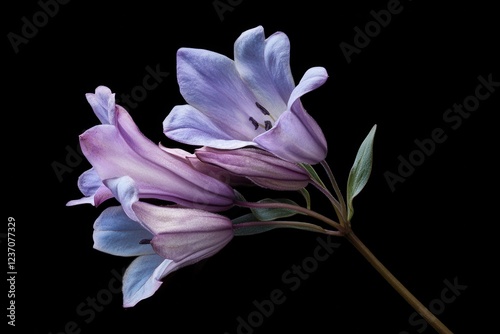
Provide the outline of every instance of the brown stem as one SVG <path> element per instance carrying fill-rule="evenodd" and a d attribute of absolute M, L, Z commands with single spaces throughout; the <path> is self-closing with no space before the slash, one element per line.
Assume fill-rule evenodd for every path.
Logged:
<path fill-rule="evenodd" d="M 351 230 L 350 233 L 345 234 L 345 236 L 351 243 L 385 279 L 427 322 L 429 324 L 440 334 L 453 334 L 450 330 L 432 313 L 390 272 L 358 238 Z"/>

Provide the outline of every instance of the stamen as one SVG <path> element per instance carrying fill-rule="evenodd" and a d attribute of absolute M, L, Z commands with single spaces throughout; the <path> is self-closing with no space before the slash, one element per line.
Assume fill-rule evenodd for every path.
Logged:
<path fill-rule="evenodd" d="M 271 121 L 266 120 L 264 123 L 265 126 L 264 127 L 266 131 L 271 129 L 272 128 L 272 124 Z"/>
<path fill-rule="evenodd" d="M 262 105 L 257 102 L 255 102 L 256 105 L 264 115 L 270 115 L 269 111 L 262 106 Z"/>
<path fill-rule="evenodd" d="M 257 102 L 255 102 L 256 105 L 264 115 L 269 116 L 272 120 L 273 121 L 275 122 L 277 120 L 272 116 L 274 115 L 271 115 L 269 111 L 260 104 Z"/>
<path fill-rule="evenodd" d="M 253 125 L 254 125 L 256 131 L 258 129 L 259 125 L 257 121 L 252 117 L 249 117 L 249 122 L 250 120 Z"/>
<path fill-rule="evenodd" d="M 152 239 L 143 239 L 139 241 L 139 244 L 150 244 L 151 240 Z"/>

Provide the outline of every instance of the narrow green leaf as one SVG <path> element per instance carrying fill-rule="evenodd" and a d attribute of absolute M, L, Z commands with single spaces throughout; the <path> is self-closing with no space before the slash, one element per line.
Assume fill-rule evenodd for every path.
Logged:
<path fill-rule="evenodd" d="M 253 235 L 266 232 L 279 227 L 275 225 L 266 225 L 264 226 L 252 226 L 238 227 L 234 229 L 234 236 L 242 236 Z M 242 216 L 233 219 L 232 221 L 233 225 L 238 225 L 243 223 L 252 222 L 258 221 L 258 220 L 253 213 L 249 213 Z"/>
<path fill-rule="evenodd" d="M 270 221 L 275 220 L 279 218 L 289 217 L 299 213 L 293 210 L 281 208 L 251 208 L 252 212 L 256 218 L 260 221 Z M 293 201 L 289 199 L 283 198 L 285 199 L 264 199 L 257 202 L 260 203 L 285 203 L 290 204 L 299 205 Z"/>
<path fill-rule="evenodd" d="M 324 230 L 318 226 L 303 222 L 295 221 L 279 221 L 259 222 L 253 214 L 250 213 L 233 219 L 232 222 L 234 226 L 234 236 L 245 236 L 258 234 L 266 232 L 274 229 L 281 228 L 296 229 L 315 232 L 320 232 Z"/>
<path fill-rule="evenodd" d="M 231 220 L 231 221 L 233 225 L 237 225 L 242 223 L 253 222 L 251 221 L 255 221 L 258 219 L 252 214 L 254 213 L 247 213 L 249 214 L 245 214 L 239 217 L 237 217 Z"/>
<path fill-rule="evenodd" d="M 326 187 L 315 170 L 311 165 L 303 163 L 299 163 L 299 167 L 300 166 L 306 170 L 310 176 L 312 180 L 316 181 L 319 184 L 324 188 L 326 188 Z"/>
<path fill-rule="evenodd" d="M 309 209 L 311 208 L 311 198 L 309 193 L 307 189 L 305 188 L 303 188 L 298 191 L 302 194 L 306 202 L 306 208 Z"/>
<path fill-rule="evenodd" d="M 353 215 L 354 211 L 352 202 L 354 197 L 359 194 L 366 184 L 370 176 L 372 167 L 373 153 L 373 145 L 374 137 L 377 125 L 374 125 L 367 136 L 362 143 L 358 151 L 353 165 L 350 171 L 347 184 L 347 194 L 348 216 L 348 221 L 350 221 Z"/>
<path fill-rule="evenodd" d="M 245 236 L 258 234 L 267 232 L 274 229 L 278 228 L 282 228 L 285 226 L 273 225 L 269 225 L 265 226 L 247 226 L 234 229 L 234 236 Z"/>
<path fill-rule="evenodd" d="M 244 196 L 238 191 L 235 189 L 233 189 L 234 192 L 237 199 L 241 201 L 246 202 L 246 200 Z"/>

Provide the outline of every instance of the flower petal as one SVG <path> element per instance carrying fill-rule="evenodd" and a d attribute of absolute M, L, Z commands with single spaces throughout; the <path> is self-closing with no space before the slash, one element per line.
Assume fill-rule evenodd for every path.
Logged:
<path fill-rule="evenodd" d="M 264 57 L 266 62 L 266 66 L 274 83 L 278 93 L 285 102 L 289 99 L 291 93 L 294 89 L 295 85 L 290 66 L 290 42 L 287 35 L 281 32 L 277 32 L 267 37 L 264 52 Z"/>
<path fill-rule="evenodd" d="M 140 243 L 143 239 L 151 240 L 154 236 L 137 222 L 130 219 L 125 213 L 122 207 L 119 206 L 107 207 L 96 220 L 94 224 L 93 241 L 94 239 L 94 248 L 100 251 L 110 254 L 120 256 L 137 256 L 141 255 L 156 254 L 149 243 L 145 244 Z"/>
<path fill-rule="evenodd" d="M 132 307 L 142 300 L 151 296 L 158 290 L 162 283 L 161 279 L 164 277 L 164 273 L 167 267 L 172 264 L 172 260 L 165 259 L 158 255 L 155 254 L 151 255 L 138 256 L 128 267 L 125 272 L 123 278 L 122 291 L 123 289 L 123 307 Z"/>
<path fill-rule="evenodd" d="M 196 155 L 201 161 L 221 167 L 237 175 L 247 177 L 261 187 L 277 190 L 296 190 L 304 188 L 309 183 L 310 178 L 307 172 L 302 168 L 293 163 L 284 160 L 266 151 L 256 148 L 245 148 L 233 150 L 219 150 L 206 147 L 195 151 Z"/>
<path fill-rule="evenodd" d="M 233 187 L 236 186 L 249 186 L 253 185 L 251 181 L 244 177 L 237 175 L 217 166 L 211 164 L 205 163 L 199 160 L 194 153 L 190 153 L 181 149 L 173 148 L 168 148 L 164 146 L 160 142 L 159 146 L 161 149 L 178 158 L 183 161 L 187 161 L 193 168 L 207 175 Z"/>
<path fill-rule="evenodd" d="M 116 117 L 116 127 L 111 125 L 101 125 L 93 127 L 80 136 L 80 142 L 83 152 L 102 180 L 111 179 L 127 175 L 135 181 L 139 190 L 139 198 L 155 198 L 174 202 L 185 206 L 201 208 L 212 211 L 225 210 L 232 206 L 234 202 L 234 193 L 229 186 L 192 168 L 189 163 L 170 155 L 148 139 L 140 132 L 124 108 L 118 107 Z"/>
<path fill-rule="evenodd" d="M 260 147 L 273 153 L 283 159 L 291 162 L 300 163 L 316 164 L 324 159 L 327 153 L 326 141 L 323 136 L 322 132 L 314 132 L 314 128 L 315 120 L 309 115 L 303 112 L 300 116 L 290 111 L 286 111 L 280 118 L 275 126 L 264 134 L 256 138 L 255 141 Z"/>
<path fill-rule="evenodd" d="M 287 106 L 289 110 L 293 110 L 293 105 L 297 102 L 300 97 L 324 84 L 328 78 L 328 75 L 325 68 L 321 67 L 313 67 L 306 71 L 298 85 L 293 90 L 288 101 Z"/>
<path fill-rule="evenodd" d="M 124 274 L 123 281 L 123 294 L 124 298 L 123 307 L 132 307 L 142 300 L 151 296 L 158 290 L 162 283 L 162 279 L 173 272 L 203 259 L 201 258 L 188 257 L 178 263 L 169 259 L 165 259 L 157 254 L 149 255 L 140 256 L 131 263 Z"/>
<path fill-rule="evenodd" d="M 133 203 L 133 210 L 139 219 L 155 236 L 151 242 L 151 244 L 156 253 L 166 258 L 172 259 L 176 262 L 182 261 L 188 259 L 197 261 L 203 258 L 210 256 L 222 248 L 232 239 L 233 235 L 232 223 L 229 218 L 216 214 L 201 210 L 182 208 L 173 208 L 158 206 L 142 202 Z"/>
<path fill-rule="evenodd" d="M 81 174 L 78 180 L 78 186 L 81 192 L 86 196 L 90 196 L 96 193 L 99 188 L 103 185 L 97 173 L 94 168 L 90 168 L 90 169 L 86 171 Z"/>
<path fill-rule="evenodd" d="M 254 129 L 249 117 L 262 115 L 256 104 L 257 100 L 240 76 L 233 61 L 224 55 L 202 49 L 180 48 L 177 53 L 177 77 L 181 93 L 187 103 L 204 114 L 215 124 L 218 129 L 222 129 L 230 138 L 245 141 L 252 140 L 255 135 L 264 131 L 264 129 Z"/>
<path fill-rule="evenodd" d="M 263 26 L 258 27 L 244 31 L 236 41 L 234 47 L 234 58 L 236 67 L 241 77 L 253 92 L 259 103 L 267 109 L 271 114 L 277 118 L 285 110 L 290 95 L 295 85 L 289 65 L 290 47 L 288 38 L 285 34 L 278 32 L 265 39 Z"/>
<path fill-rule="evenodd" d="M 233 187 L 242 186 L 255 186 L 249 179 L 244 176 L 238 175 L 233 173 L 228 170 L 213 164 L 209 163 L 202 162 L 198 157 L 194 156 L 195 157 L 188 157 L 189 161 L 194 168 L 200 171 L 205 174 L 215 178 Z"/>
<path fill-rule="evenodd" d="M 325 69 L 321 67 L 315 67 L 308 70 L 304 75 L 299 84 L 293 91 L 288 102 L 288 110 L 283 113 L 273 128 L 253 139 L 260 147 L 273 153 L 283 159 L 297 163 L 304 163 L 315 164 L 321 161 L 326 157 L 327 151 L 327 142 L 321 129 L 317 123 L 303 108 L 300 102 L 300 97 L 322 85 L 328 77 Z"/>
<path fill-rule="evenodd" d="M 88 102 L 91 106 L 94 112 L 101 122 L 103 124 L 114 124 L 115 104 L 115 94 L 111 92 L 109 88 L 105 86 L 99 86 L 95 89 L 95 93 L 87 93 L 86 98 Z"/>
<path fill-rule="evenodd" d="M 253 144 L 253 141 L 245 140 L 235 139 L 228 134 L 226 125 L 224 125 L 189 105 L 182 105 L 180 106 L 175 106 L 167 116 L 163 123 L 163 131 L 167 137 L 178 142 L 198 146 L 206 145 L 223 149 L 230 149 L 242 147 Z M 246 123 L 250 124 L 247 118 Z"/>
<path fill-rule="evenodd" d="M 109 188 L 117 200 L 121 203 L 124 213 L 132 220 L 138 222 L 140 221 L 136 216 L 131 206 L 139 200 L 139 192 L 136 185 L 135 181 L 131 177 L 127 176 L 122 177 L 114 178 L 104 180 L 105 185 Z"/>
<path fill-rule="evenodd" d="M 83 204 L 90 204 L 95 206 L 99 205 L 106 200 L 113 197 L 113 195 L 109 189 L 103 184 L 100 178 L 94 168 L 91 168 L 80 175 L 78 179 L 78 186 L 80 190 L 85 197 L 67 202 L 66 206 L 71 206 Z"/>

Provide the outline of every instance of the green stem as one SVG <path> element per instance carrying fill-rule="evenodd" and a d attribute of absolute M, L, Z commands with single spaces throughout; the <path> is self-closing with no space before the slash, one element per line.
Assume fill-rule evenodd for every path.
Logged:
<path fill-rule="evenodd" d="M 342 210 L 342 206 L 333 195 L 329 192 L 327 188 L 323 186 L 319 183 L 313 180 L 312 184 L 329 199 L 333 207 L 336 214 L 339 219 L 340 225 L 345 226 L 345 222 L 344 215 Z"/>
<path fill-rule="evenodd" d="M 343 217 L 338 219 L 342 219 L 343 221 L 347 221 L 347 210 L 345 201 L 341 191 L 330 167 L 327 162 L 324 160 L 320 162 L 322 166 L 326 172 L 332 186 L 338 198 L 338 202 L 340 203 L 341 207 L 341 212 L 343 213 Z"/>
<path fill-rule="evenodd" d="M 336 236 L 343 236 L 342 232 L 336 231 L 328 230 L 314 224 L 302 222 L 292 221 L 253 221 L 249 222 L 241 223 L 233 225 L 234 230 L 235 229 L 247 227 L 262 226 L 275 226 L 279 228 L 292 228 L 310 231 L 325 234 Z"/>
<path fill-rule="evenodd" d="M 345 228 L 335 221 L 331 219 L 312 210 L 296 205 L 285 203 L 261 203 L 241 201 L 236 201 L 235 204 L 242 207 L 251 208 L 279 208 L 286 209 L 299 212 L 324 222 L 336 228 L 339 232 L 343 233 L 345 232 Z"/>
<path fill-rule="evenodd" d="M 350 232 L 344 235 L 351 243 L 382 276 L 426 321 L 440 334 L 452 334 L 452 332 L 411 293 L 373 254 L 358 238 L 351 230 Z"/>

